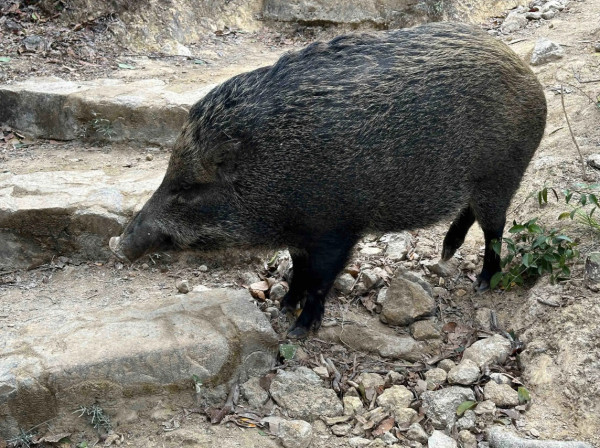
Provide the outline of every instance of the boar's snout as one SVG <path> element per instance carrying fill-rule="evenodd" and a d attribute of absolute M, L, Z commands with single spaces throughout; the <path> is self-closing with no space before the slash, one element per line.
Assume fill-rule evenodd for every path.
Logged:
<path fill-rule="evenodd" d="M 147 220 L 143 219 L 142 213 L 139 213 L 126 228 L 121 236 L 112 237 L 109 242 L 109 248 L 120 260 L 125 261 L 133 262 L 152 250 L 160 248 L 165 243 L 167 239 L 158 228 Z"/>

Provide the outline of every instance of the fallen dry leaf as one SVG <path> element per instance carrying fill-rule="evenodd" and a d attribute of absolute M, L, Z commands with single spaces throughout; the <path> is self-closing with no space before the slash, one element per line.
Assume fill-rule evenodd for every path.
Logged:
<path fill-rule="evenodd" d="M 393 417 L 389 417 L 381 422 L 377 428 L 371 433 L 375 437 L 377 437 L 389 431 L 393 428 L 395 421 Z"/>

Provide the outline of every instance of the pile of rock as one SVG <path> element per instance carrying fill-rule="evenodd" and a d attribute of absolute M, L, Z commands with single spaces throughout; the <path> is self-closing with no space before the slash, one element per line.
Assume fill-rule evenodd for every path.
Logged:
<path fill-rule="evenodd" d="M 363 372 L 347 380 L 337 394 L 330 386 L 334 380 L 333 370 L 324 365 L 313 368 L 298 367 L 293 370 L 279 370 L 275 376 L 251 379 L 241 386 L 242 395 L 248 407 L 268 415 L 263 421 L 273 434 L 278 436 L 285 447 L 304 448 L 310 445 L 314 432 L 323 432 L 348 439 L 348 445 L 354 447 L 424 447 L 457 447 L 457 440 L 465 448 L 476 448 L 484 438 L 485 431 L 498 418 L 518 419 L 519 411 L 525 409 L 511 377 L 500 373 L 490 373 L 490 366 L 502 366 L 512 354 L 512 343 L 499 334 L 476 342 L 466 350 L 458 364 L 448 359 L 442 360 L 434 367 L 420 375 L 416 373 L 390 371 L 385 376 L 377 373 Z"/>
<path fill-rule="evenodd" d="M 555 17 L 558 12 L 563 10 L 568 2 L 565 0 L 533 0 L 527 7 L 520 6 L 512 10 L 508 13 L 501 26 L 500 30 L 503 34 L 507 34 L 515 32 L 526 27 L 530 21 L 550 20 Z"/>

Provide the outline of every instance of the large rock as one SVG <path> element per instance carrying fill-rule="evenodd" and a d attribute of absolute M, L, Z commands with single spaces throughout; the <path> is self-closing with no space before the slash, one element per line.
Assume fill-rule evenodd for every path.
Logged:
<path fill-rule="evenodd" d="M 290 417 L 311 421 L 311 422 L 323 416 L 328 417 L 340 416 L 343 412 L 343 407 L 341 402 L 334 391 L 329 388 L 325 388 L 319 378 L 315 373 L 308 369 L 299 368 L 294 371 L 281 371 L 273 380 L 270 387 L 270 391 L 271 395 L 278 405 L 285 409 Z"/>
<path fill-rule="evenodd" d="M 501 31 L 504 33 L 511 33 L 519 30 L 525 27 L 528 22 L 527 18 L 525 14 L 526 8 L 519 8 L 510 12 L 507 16 L 503 22 L 501 26 Z"/>
<path fill-rule="evenodd" d="M 452 427 L 457 418 L 456 412 L 459 405 L 465 401 L 474 401 L 475 397 L 473 391 L 469 388 L 454 386 L 446 388 L 435 391 L 430 391 L 424 392 L 421 396 L 425 413 L 430 420 L 433 426 L 438 429 L 444 429 Z"/>
<path fill-rule="evenodd" d="M 383 321 L 391 325 L 407 326 L 416 320 L 431 315 L 435 309 L 435 301 L 431 295 L 419 284 L 408 280 L 400 276 L 396 276 L 388 289 L 382 311 L 380 316 Z"/>
<path fill-rule="evenodd" d="M 455 440 L 438 430 L 434 430 L 431 436 L 428 440 L 428 448 L 457 448 L 457 444 Z"/>
<path fill-rule="evenodd" d="M 65 255 L 83 259 L 95 259 L 109 256 L 108 241 L 111 236 L 120 234 L 124 226 L 131 217 L 143 204 L 160 183 L 163 175 L 154 171 L 141 171 L 135 170 L 117 175 L 109 175 L 100 170 L 87 171 L 64 171 L 42 172 L 16 175 L 9 173 L 0 174 L 0 237 L 8 244 L 0 244 L 0 269 L 29 268 L 40 264 L 56 255 Z"/>
<path fill-rule="evenodd" d="M 424 343 L 416 341 L 412 337 L 404 335 L 399 335 L 391 328 L 381 323 L 375 318 L 369 320 L 363 325 L 358 325 L 346 324 L 343 326 L 322 327 L 319 332 L 319 338 L 337 343 L 342 343 L 350 347 L 355 350 L 375 354 L 384 357 L 394 359 L 402 359 L 410 361 L 417 361 L 422 360 L 425 355 L 431 354 L 432 349 Z"/>
<path fill-rule="evenodd" d="M 227 389 L 229 383 L 265 373 L 274 365 L 278 342 L 277 337 L 266 318 L 251 302 L 248 291 L 218 289 L 178 296 L 172 299 L 130 308 L 108 309 L 92 314 L 66 314 L 53 309 L 43 321 L 29 325 L 18 331 L 1 330 L 0 341 L 0 437 L 9 438 L 17 434 L 19 428 L 29 428 L 61 415 L 71 415 L 73 408 L 80 404 L 88 405 L 95 402 L 108 406 L 134 407 L 150 397 L 163 400 L 189 401 L 193 390 L 192 378 L 201 383 L 199 396 L 210 396 L 213 389 Z"/>

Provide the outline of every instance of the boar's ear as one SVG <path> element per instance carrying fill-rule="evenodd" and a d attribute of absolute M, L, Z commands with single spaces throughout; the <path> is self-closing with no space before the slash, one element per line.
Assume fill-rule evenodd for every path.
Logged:
<path fill-rule="evenodd" d="M 211 152 L 211 161 L 215 164 L 217 177 L 223 180 L 231 181 L 235 180 L 239 158 L 241 145 L 241 142 L 236 140 L 231 140 L 218 144 Z"/>

